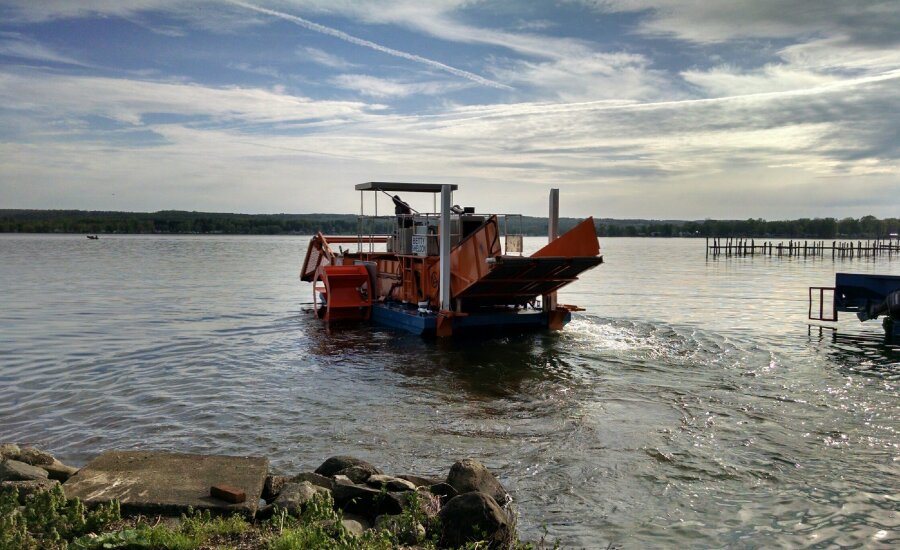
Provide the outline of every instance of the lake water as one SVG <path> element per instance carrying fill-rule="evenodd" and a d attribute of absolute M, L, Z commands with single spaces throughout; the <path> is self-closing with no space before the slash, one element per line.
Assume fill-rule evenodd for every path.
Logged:
<path fill-rule="evenodd" d="M 92 242 L 82 236 L 2 235 L 0 239 L 0 441 L 32 442 L 79 466 L 104 449 L 144 449 L 268 456 L 276 470 L 288 473 L 315 468 L 327 455 L 352 453 L 394 473 L 444 474 L 456 459 L 475 456 L 495 471 L 518 502 L 520 532 L 527 538 L 539 538 L 543 526 L 567 547 L 695 547 L 896 546 L 900 541 L 900 348 L 886 343 L 880 322 L 861 324 L 847 315 L 836 332 L 807 324 L 807 286 L 831 286 L 836 271 L 900 274 L 900 259 L 848 260 L 758 257 L 705 260 L 704 240 L 656 239 L 601 239 L 606 262 L 561 293 L 560 301 L 586 307 L 563 332 L 437 342 L 369 326 L 328 332 L 308 311 L 311 287 L 297 279 L 307 237 L 107 236 Z"/>

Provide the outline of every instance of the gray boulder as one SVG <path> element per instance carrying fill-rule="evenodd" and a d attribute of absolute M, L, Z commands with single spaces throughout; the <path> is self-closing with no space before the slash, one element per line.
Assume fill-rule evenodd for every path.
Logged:
<path fill-rule="evenodd" d="M 278 495 L 281 491 L 283 487 L 291 478 L 272 474 L 268 474 L 265 479 L 263 490 L 261 496 L 267 503 L 271 503 Z"/>
<path fill-rule="evenodd" d="M 345 517 L 341 521 L 342 525 L 348 532 L 354 536 L 359 537 L 363 535 L 366 530 L 365 525 L 360 521 L 356 519 L 352 519 Z"/>
<path fill-rule="evenodd" d="M 384 487 L 389 491 L 395 492 L 414 491 L 416 488 L 415 484 L 409 481 L 400 478 L 379 474 L 375 474 L 368 477 L 366 484 L 371 487 L 378 489 Z"/>
<path fill-rule="evenodd" d="M 316 469 L 315 473 L 328 477 L 334 476 L 344 470 L 353 466 L 360 466 L 365 468 L 374 473 L 379 474 L 383 473 L 375 467 L 367 462 L 350 456 L 336 456 L 329 458 Z"/>
<path fill-rule="evenodd" d="M 488 494 L 500 505 L 505 505 L 508 500 L 508 494 L 493 474 L 481 463 L 473 459 L 465 459 L 455 463 L 451 468 L 446 482 L 455 489 L 461 495 L 468 492 L 476 491 Z"/>
<path fill-rule="evenodd" d="M 305 505 L 315 496 L 320 493 L 324 493 L 326 490 L 305 481 L 299 483 L 289 482 L 285 483 L 277 497 L 274 501 L 273 505 L 286 510 L 293 515 L 299 515 Z"/>
<path fill-rule="evenodd" d="M 40 468 L 48 472 L 49 478 L 63 482 L 67 480 L 77 472 L 78 468 L 67 465 L 55 459 L 54 459 L 52 463 L 41 465 Z"/>
<path fill-rule="evenodd" d="M 33 480 L 48 479 L 48 472 L 42 469 L 16 460 L 3 459 L 0 462 L 0 481 L 28 481 Z"/>
<path fill-rule="evenodd" d="M 54 462 L 54 458 L 51 454 L 34 447 L 22 447 L 16 460 L 34 466 L 50 465 Z"/>
<path fill-rule="evenodd" d="M 347 476 L 338 474 L 333 477 L 334 482 L 333 487 L 340 485 L 346 486 L 350 486 L 354 485 L 353 481 L 348 478 Z"/>
<path fill-rule="evenodd" d="M 397 475 L 398 478 L 403 479 L 412 483 L 417 487 L 426 487 L 440 483 L 444 480 L 439 479 L 407 474 Z"/>
<path fill-rule="evenodd" d="M 308 481 L 314 485 L 321 487 L 328 490 L 332 490 L 335 482 L 330 478 L 311 472 L 303 472 L 291 478 L 291 481 L 296 482 Z"/>
<path fill-rule="evenodd" d="M 379 470 L 373 466 L 369 465 L 354 465 L 341 470 L 334 475 L 344 475 L 356 484 L 361 484 L 366 482 L 370 476 L 380 474 Z"/>
<path fill-rule="evenodd" d="M 511 544 L 514 536 L 507 516 L 491 496 L 480 492 L 467 492 L 451 499 L 440 511 L 439 516 L 442 528 L 440 546 L 446 548 L 456 548 L 469 542 L 482 541 L 488 543 L 488 548 L 506 548 Z"/>

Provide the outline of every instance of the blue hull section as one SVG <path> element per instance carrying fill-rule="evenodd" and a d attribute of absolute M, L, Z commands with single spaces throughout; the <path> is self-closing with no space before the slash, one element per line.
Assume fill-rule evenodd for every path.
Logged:
<path fill-rule="evenodd" d="M 834 297 L 836 311 L 857 312 L 861 320 L 872 319 L 881 314 L 885 315 L 883 325 L 887 336 L 893 340 L 900 340 L 900 318 L 895 310 L 891 311 L 885 304 L 888 296 L 900 290 L 900 276 L 887 275 L 836 273 Z"/>
<path fill-rule="evenodd" d="M 541 311 L 520 310 L 512 311 L 473 313 L 467 316 L 453 318 L 453 334 L 478 331 L 509 330 L 534 330 L 547 329 L 549 322 L 549 315 Z M 380 325 L 402 330 L 417 335 L 434 335 L 436 330 L 437 315 L 433 313 L 423 314 L 414 309 L 398 304 L 374 304 L 371 320 Z M 567 312 L 562 323 L 567 324 L 571 319 L 571 313 Z"/>
<path fill-rule="evenodd" d="M 900 290 L 900 276 L 845 273 L 837 273 L 835 283 L 835 303 L 838 311 L 854 312 L 867 307 L 870 303 L 883 301 L 891 292 Z"/>

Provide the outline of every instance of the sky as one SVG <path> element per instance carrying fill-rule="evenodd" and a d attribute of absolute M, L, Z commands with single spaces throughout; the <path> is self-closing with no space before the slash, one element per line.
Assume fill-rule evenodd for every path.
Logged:
<path fill-rule="evenodd" d="M 250 0 L 246 1 L 100 0 L 0 0 L 0 208 L 154 211 L 165 209 L 253 213 L 357 213 L 360 199 L 352 185 L 368 181 L 458 183 L 455 202 L 485 211 L 546 215 L 548 190 L 559 187 L 561 216 L 660 219 L 900 216 L 900 0 L 541 0 L 537 1 L 417 0 Z M 418 210 L 430 210 L 431 199 L 406 197 Z"/>

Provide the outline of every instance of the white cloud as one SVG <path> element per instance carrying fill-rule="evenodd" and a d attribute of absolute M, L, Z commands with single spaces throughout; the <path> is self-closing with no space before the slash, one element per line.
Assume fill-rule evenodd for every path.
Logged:
<path fill-rule="evenodd" d="M 639 12 L 644 14 L 638 29 L 645 35 L 668 36 L 699 43 L 714 43 L 739 39 L 812 37 L 824 34 L 855 36 L 854 41 L 883 44 L 900 42 L 900 13 L 895 2 L 882 0 L 794 0 L 790 2 L 779 0 L 725 1 L 685 0 L 579 0 L 583 3 L 604 12 Z"/>
<path fill-rule="evenodd" d="M 849 71 L 880 72 L 900 67 L 900 47 L 895 46 L 891 47 L 884 46 L 856 44 L 844 36 L 835 36 L 792 45 L 784 48 L 779 52 L 779 56 L 790 66 L 813 71 Z"/>
<path fill-rule="evenodd" d="M 303 61 L 307 61 L 331 68 L 340 69 L 347 69 L 356 67 L 357 65 L 349 62 L 338 56 L 329 53 L 320 49 L 312 47 L 302 47 L 297 49 L 297 56 Z"/>
<path fill-rule="evenodd" d="M 681 76 L 688 82 L 703 89 L 705 95 L 717 97 L 811 89 L 842 82 L 839 77 L 795 68 L 785 65 L 770 64 L 755 70 L 747 71 L 731 66 L 721 66 L 705 71 L 690 70 L 682 72 Z"/>
<path fill-rule="evenodd" d="M 285 77 L 279 72 L 277 68 L 268 66 L 258 66 L 245 63 L 233 63 L 228 65 L 230 67 L 247 73 L 261 75 L 281 80 Z"/>
<path fill-rule="evenodd" d="M 438 81 L 418 82 L 408 82 L 392 79 L 383 78 L 361 74 L 342 74 L 331 79 L 332 83 L 341 88 L 355 91 L 363 95 L 376 98 L 403 97 L 411 95 L 437 95 L 460 89 L 466 85 L 453 82 Z"/>
<path fill-rule="evenodd" d="M 649 68 L 649 61 L 641 55 L 621 53 L 608 54 L 596 53 L 587 55 L 565 58 L 560 60 L 537 62 L 517 60 L 498 61 L 492 71 L 499 79 L 539 91 L 540 97 L 555 98 L 566 102 L 605 99 L 658 99 L 664 95 L 670 98 L 678 97 L 678 93 L 670 88 L 667 77 L 662 72 Z"/>
<path fill-rule="evenodd" d="M 0 73 L 0 103 L 12 111 L 31 111 L 38 117 L 99 115 L 130 124 L 142 124 L 144 116 L 149 113 L 164 113 L 196 117 L 209 117 L 220 123 L 231 121 L 240 122 L 277 122 L 358 117 L 377 106 L 354 102 L 318 101 L 267 90 L 237 87 L 217 88 L 191 84 L 94 77 L 67 76 L 44 73 L 7 73 Z"/>

